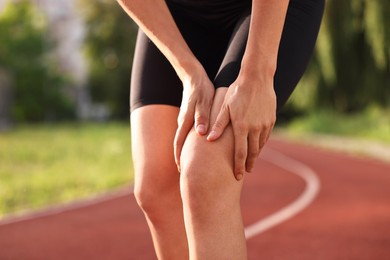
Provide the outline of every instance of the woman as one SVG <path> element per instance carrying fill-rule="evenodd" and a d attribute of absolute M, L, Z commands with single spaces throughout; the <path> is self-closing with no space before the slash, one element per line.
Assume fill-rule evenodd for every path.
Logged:
<path fill-rule="evenodd" d="M 146 217 L 152 236 L 157 256 L 162 259 L 246 259 L 246 245 L 239 201 L 245 173 L 252 171 L 257 157 L 269 137 L 276 119 L 276 112 L 285 103 L 302 75 L 314 47 L 323 11 L 324 0 L 165 0 L 118 0 L 121 6 L 140 27 L 136 46 L 131 83 L 131 118 L 133 155 L 135 171 L 135 196 Z"/>

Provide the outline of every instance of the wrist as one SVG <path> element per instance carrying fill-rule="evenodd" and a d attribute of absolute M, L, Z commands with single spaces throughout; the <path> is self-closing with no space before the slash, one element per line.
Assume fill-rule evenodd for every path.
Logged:
<path fill-rule="evenodd" d="M 177 72 L 178 75 L 183 84 L 183 86 L 192 85 L 191 83 L 197 81 L 202 78 L 207 77 L 207 73 L 205 71 L 203 67 L 197 60 L 194 61 L 184 62 L 181 63 Z"/>
<path fill-rule="evenodd" d="M 273 81 L 276 69 L 276 60 L 269 57 L 260 57 L 257 55 L 244 55 L 241 65 L 240 74 L 242 77 L 254 80 L 266 81 L 267 82 L 271 80 Z"/>
<path fill-rule="evenodd" d="M 253 64 L 249 63 L 251 64 L 244 64 L 242 65 L 240 70 L 239 77 L 245 81 L 259 83 L 253 85 L 256 86 L 268 86 L 273 87 L 273 83 L 275 72 L 275 70 L 273 66 L 269 66 L 264 64 Z"/>

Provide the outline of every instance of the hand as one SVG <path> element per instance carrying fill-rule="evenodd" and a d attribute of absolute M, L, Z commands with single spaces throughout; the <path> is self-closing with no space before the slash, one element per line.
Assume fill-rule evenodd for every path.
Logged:
<path fill-rule="evenodd" d="M 192 127 L 195 126 L 196 132 L 200 135 L 204 135 L 207 133 L 209 126 L 209 120 L 211 108 L 215 90 L 214 86 L 204 71 L 202 71 L 198 76 L 192 77 L 188 77 L 183 80 L 183 94 L 182 101 L 178 118 L 178 129 L 177 129 L 174 141 L 174 148 L 175 160 L 180 172 L 180 158 L 183 145 L 188 134 Z"/>
<path fill-rule="evenodd" d="M 206 139 L 212 141 L 217 140 L 222 134 L 227 125 L 231 122 L 233 130 L 235 147 L 234 150 L 234 173 L 237 180 L 242 179 L 245 171 L 250 172 L 253 170 L 255 162 L 261 150 L 269 138 L 276 120 L 276 96 L 273 87 L 273 78 L 266 81 L 255 79 L 245 79 L 239 76 L 235 82 L 230 86 L 226 94 L 224 102 L 210 133 Z"/>

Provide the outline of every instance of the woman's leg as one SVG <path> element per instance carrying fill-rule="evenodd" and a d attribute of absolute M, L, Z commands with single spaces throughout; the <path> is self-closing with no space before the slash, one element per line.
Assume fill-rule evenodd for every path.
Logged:
<path fill-rule="evenodd" d="M 190 259 L 221 259 L 225 260 L 230 259 L 238 260 L 247 258 L 246 253 L 246 245 L 240 207 L 240 197 L 243 181 L 236 181 L 233 172 L 233 151 L 234 147 L 232 127 L 228 126 L 220 140 L 213 142 L 208 142 L 205 137 L 199 137 L 192 128 L 185 142 L 181 156 L 181 170 L 180 185 L 184 211 L 185 225 L 187 233 L 190 253 Z M 223 101 L 227 88 L 217 88 L 211 114 L 211 124 L 215 120 Z"/>
<path fill-rule="evenodd" d="M 135 109 L 131 115 L 132 143 L 132 149 L 135 172 L 135 176 L 134 193 L 138 203 L 145 215 L 151 232 L 156 252 L 159 259 L 188 259 L 188 246 L 184 227 L 182 203 L 180 195 L 179 182 L 179 174 L 174 160 L 173 149 L 173 143 L 174 137 L 177 127 L 177 117 L 179 112 L 179 108 L 173 106 L 161 105 L 149 105 Z"/>

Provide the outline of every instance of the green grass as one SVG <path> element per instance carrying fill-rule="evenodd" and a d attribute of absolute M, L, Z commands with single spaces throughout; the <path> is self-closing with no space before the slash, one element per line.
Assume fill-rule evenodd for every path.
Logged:
<path fill-rule="evenodd" d="M 349 115 L 341 115 L 331 111 L 316 111 L 309 114 L 309 115 L 298 118 L 283 127 L 288 132 L 295 135 L 303 135 L 313 133 L 326 134 L 351 137 L 376 141 L 386 143 L 390 145 L 390 110 L 383 110 L 373 107 L 362 113 Z"/>
<path fill-rule="evenodd" d="M 57 203 L 67 202 L 79 198 L 129 184 L 132 179 L 132 169 L 129 124 L 107 123 L 103 124 L 71 124 L 51 125 L 23 126 L 4 133 L 0 133 L 0 217 L 6 214 L 19 212 L 28 209 L 34 209 Z"/>
<path fill-rule="evenodd" d="M 99 193 L 129 184 L 133 179 L 130 145 L 130 133 L 128 124 L 114 123 L 106 123 L 102 124 L 73 124 L 22 126 L 0 134 L 0 217 L 6 214 L 44 207 L 48 205 L 66 202 Z M 347 116 L 328 111 L 313 112 L 305 117 L 298 118 L 283 127 L 289 133 L 297 136 L 315 133 L 354 137 L 379 141 L 390 145 L 390 111 L 372 108 L 363 113 Z"/>

